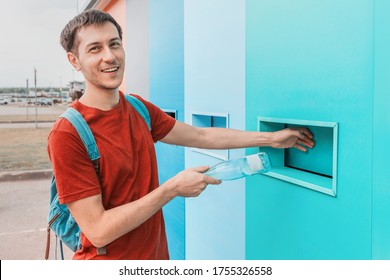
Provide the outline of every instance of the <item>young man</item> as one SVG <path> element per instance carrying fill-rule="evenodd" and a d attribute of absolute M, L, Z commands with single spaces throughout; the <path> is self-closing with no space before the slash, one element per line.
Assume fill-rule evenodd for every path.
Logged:
<path fill-rule="evenodd" d="M 199 148 L 218 149 L 251 147 L 268 145 L 277 148 L 286 148 L 295 147 L 303 151 L 314 145 L 311 133 L 306 129 L 287 129 L 271 133 L 249 132 L 227 129 L 209 128 L 205 129 L 193 127 L 173 119 L 151 103 L 137 96 L 146 105 L 151 117 L 151 132 L 142 118 L 125 99 L 124 95 L 118 88 L 122 82 L 125 64 L 125 55 L 122 43 L 122 29 L 109 14 L 96 10 L 89 10 L 77 16 L 66 25 L 61 35 L 61 43 L 67 53 L 68 60 L 77 71 L 81 71 L 85 79 L 86 89 L 82 97 L 70 105 L 81 113 L 89 125 L 95 137 L 101 156 L 99 160 L 100 178 L 96 175 L 93 163 L 89 159 L 84 146 L 76 131 L 66 119 L 59 119 L 53 127 L 48 139 L 48 150 L 56 179 L 60 202 L 66 204 L 82 231 L 82 248 L 75 253 L 74 259 L 169 259 L 162 210 L 163 206 L 177 196 L 190 197 L 197 197 L 208 184 L 218 184 L 221 182 L 203 174 L 209 167 L 203 166 L 184 170 L 163 184 L 159 186 L 154 142 L 161 141 L 165 143 Z"/>

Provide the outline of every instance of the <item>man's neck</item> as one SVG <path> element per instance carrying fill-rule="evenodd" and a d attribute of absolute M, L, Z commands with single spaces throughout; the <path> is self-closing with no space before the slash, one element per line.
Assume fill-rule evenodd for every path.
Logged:
<path fill-rule="evenodd" d="M 119 89 L 113 90 L 88 90 L 88 87 L 85 92 L 81 98 L 78 100 L 84 105 L 106 111 L 113 109 L 119 102 Z"/>

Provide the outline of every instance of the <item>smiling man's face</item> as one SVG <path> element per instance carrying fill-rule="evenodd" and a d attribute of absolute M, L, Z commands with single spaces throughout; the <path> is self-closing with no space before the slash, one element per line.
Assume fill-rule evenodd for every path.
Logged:
<path fill-rule="evenodd" d="M 110 22 L 106 22 L 101 25 L 91 25 L 80 29 L 76 36 L 77 48 L 77 55 L 72 53 L 68 53 L 68 58 L 77 71 L 81 71 L 85 79 L 87 90 L 95 89 L 98 90 L 117 90 L 122 82 L 124 73 L 125 59 L 125 55 L 122 43 L 116 27 Z"/>

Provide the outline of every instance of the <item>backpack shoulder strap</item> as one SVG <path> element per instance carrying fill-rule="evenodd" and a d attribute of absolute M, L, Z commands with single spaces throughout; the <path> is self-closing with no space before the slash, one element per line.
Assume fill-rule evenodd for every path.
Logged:
<path fill-rule="evenodd" d="M 88 155 L 91 160 L 94 161 L 100 158 L 100 155 L 96 143 L 95 139 L 89 126 L 81 114 L 75 109 L 70 107 L 59 117 L 66 119 L 74 126 L 78 133 L 87 150 Z"/>
<path fill-rule="evenodd" d="M 137 98 L 131 95 L 125 94 L 125 97 L 126 99 L 136 110 L 143 118 L 147 124 L 149 129 L 150 131 L 151 129 L 151 123 L 150 116 L 149 112 L 144 104 Z"/>
<path fill-rule="evenodd" d="M 56 235 L 58 234 L 58 230 L 61 230 L 62 237 L 66 237 L 67 242 L 64 242 L 75 252 L 80 245 L 80 239 L 76 245 L 73 240 L 80 237 L 79 234 L 80 230 L 74 220 L 71 216 L 66 204 L 61 204 L 59 203 L 55 177 L 53 174 L 50 190 L 50 209 L 48 218 L 49 222 L 47 230 L 47 235 L 45 259 L 48 259 L 50 248 L 50 231 L 52 224 L 59 217 L 64 216 L 60 219 L 67 219 L 66 227 L 65 229 L 62 221 L 57 227 Z M 68 108 L 64 113 L 60 115 L 60 118 L 65 118 L 74 126 L 86 148 L 89 158 L 93 161 L 95 170 L 100 181 L 98 161 L 100 155 L 92 132 L 87 123 L 80 113 L 75 108 Z M 60 238 L 60 244 L 61 258 L 64 259 L 62 241 Z M 75 244 L 74 248 L 70 247 Z M 68 227 L 72 227 L 71 231 Z"/>

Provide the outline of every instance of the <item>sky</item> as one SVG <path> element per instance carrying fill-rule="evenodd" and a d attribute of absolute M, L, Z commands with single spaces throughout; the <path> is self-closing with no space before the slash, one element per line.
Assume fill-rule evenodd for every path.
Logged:
<path fill-rule="evenodd" d="M 79 81 L 83 80 L 82 75 L 73 69 L 66 57 L 66 53 L 61 46 L 59 42 L 60 34 L 66 23 L 76 15 L 78 10 L 81 11 L 87 1 L 85 0 L 1 0 L 2 15 L 0 18 L 0 61 L 1 65 L 0 70 L 0 87 L 25 87 L 28 79 L 30 88 L 34 86 L 34 67 L 37 72 L 37 87 L 65 87 L 69 82 L 74 80 Z"/>

